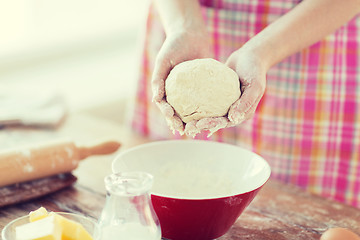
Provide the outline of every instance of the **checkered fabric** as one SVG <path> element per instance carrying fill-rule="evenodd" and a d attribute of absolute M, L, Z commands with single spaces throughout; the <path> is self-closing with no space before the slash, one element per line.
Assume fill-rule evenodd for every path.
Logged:
<path fill-rule="evenodd" d="M 272 177 L 287 183 L 295 184 L 311 192 L 355 206 L 360 208 L 360 34 L 360 15 L 321 41 L 302 51 L 289 57 L 270 69 L 267 75 L 267 88 L 254 117 L 236 127 L 221 130 L 212 136 L 209 140 L 235 144 L 256 152 L 268 161 L 272 169 Z M 201 0 L 202 10 L 211 36 L 216 59 L 224 62 L 231 53 L 269 24 L 294 7 L 299 1 L 287 0 Z M 151 101 L 152 96 L 150 83 L 155 57 L 165 37 L 158 15 L 152 5 L 148 16 L 139 81 L 131 125 L 136 131 L 155 140 L 181 138 L 171 133 L 158 109 Z M 196 138 L 207 139 L 205 133 Z"/>

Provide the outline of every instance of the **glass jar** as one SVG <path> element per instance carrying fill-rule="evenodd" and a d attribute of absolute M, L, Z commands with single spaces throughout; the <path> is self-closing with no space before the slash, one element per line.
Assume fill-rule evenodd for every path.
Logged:
<path fill-rule="evenodd" d="M 152 188 L 153 178 L 150 174 L 142 172 L 122 172 L 120 173 L 111 174 L 105 177 L 105 184 L 107 192 L 106 203 L 99 219 L 99 224 L 101 231 L 102 240 L 115 240 L 119 239 L 134 240 L 161 240 L 161 231 L 159 221 L 152 206 L 149 190 Z"/>

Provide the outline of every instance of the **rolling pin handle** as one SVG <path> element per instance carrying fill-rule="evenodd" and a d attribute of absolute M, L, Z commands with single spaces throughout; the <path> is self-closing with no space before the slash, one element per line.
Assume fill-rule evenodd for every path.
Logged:
<path fill-rule="evenodd" d="M 95 155 L 100 155 L 109 154 L 113 153 L 118 150 L 121 145 L 119 142 L 115 141 L 109 141 L 94 146 L 88 147 L 77 147 L 79 155 L 79 160 L 82 160 L 90 156 Z"/>

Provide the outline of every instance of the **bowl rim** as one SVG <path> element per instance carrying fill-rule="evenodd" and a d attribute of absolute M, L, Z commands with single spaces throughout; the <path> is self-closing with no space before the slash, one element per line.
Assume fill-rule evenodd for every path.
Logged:
<path fill-rule="evenodd" d="M 270 178 L 271 174 L 271 168 L 269 164 L 263 157 L 258 154 L 240 146 L 228 143 L 212 141 L 212 140 L 185 139 L 184 139 L 173 139 L 169 140 L 157 140 L 135 146 L 131 148 L 125 150 L 119 153 L 112 162 L 112 172 L 115 173 L 119 172 L 115 170 L 115 165 L 118 160 L 122 156 L 140 149 L 158 145 L 167 144 L 175 144 L 179 142 L 184 143 L 184 142 L 191 143 L 202 144 L 207 143 L 205 144 L 223 145 L 228 146 L 234 148 L 239 148 L 244 151 L 251 153 L 263 162 L 266 169 L 267 175 L 263 178 L 265 179 L 254 188 L 250 190 L 244 191 L 240 191 L 236 193 L 212 197 L 201 198 L 189 197 L 177 197 L 164 194 L 160 194 L 155 192 L 150 191 L 151 195 L 159 197 L 163 197 L 168 199 L 185 200 L 197 200 L 201 201 L 206 200 L 223 199 L 231 197 L 239 196 L 251 192 L 255 191 L 263 187 Z"/>
<path fill-rule="evenodd" d="M 54 212 L 52 213 L 54 213 L 65 216 L 75 216 L 85 220 L 88 221 L 92 222 L 97 229 L 98 226 L 97 221 L 91 217 L 77 213 L 63 212 Z M 18 221 L 23 220 L 29 217 L 29 215 L 23 215 L 23 216 L 16 218 L 7 223 L 4 227 L 1 232 L 1 236 L 3 240 L 5 240 L 5 234 L 8 228 L 11 228 L 9 227 Z M 51 213 L 53 212 L 51 210 L 49 213 Z"/>

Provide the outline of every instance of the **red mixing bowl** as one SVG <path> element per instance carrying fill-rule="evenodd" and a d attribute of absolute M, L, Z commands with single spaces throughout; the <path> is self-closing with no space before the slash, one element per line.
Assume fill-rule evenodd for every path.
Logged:
<path fill-rule="evenodd" d="M 163 238 L 175 240 L 205 240 L 216 239 L 226 233 L 244 210 L 251 202 L 261 188 L 269 179 L 271 171 L 267 162 L 260 156 L 250 151 L 234 145 L 209 141 L 195 140 L 170 140 L 166 141 L 159 141 L 141 145 L 122 152 L 114 161 L 112 166 L 113 172 L 140 171 L 148 172 L 154 176 L 154 183 L 151 193 L 152 204 L 160 222 Z"/>

